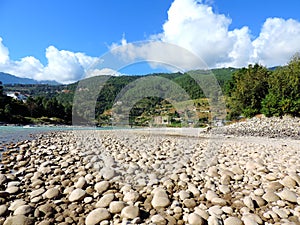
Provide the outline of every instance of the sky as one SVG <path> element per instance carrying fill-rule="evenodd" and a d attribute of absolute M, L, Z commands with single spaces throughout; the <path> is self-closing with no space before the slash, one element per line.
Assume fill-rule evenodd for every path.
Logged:
<path fill-rule="evenodd" d="M 107 74 L 115 75 L 130 74 L 145 74 L 155 72 L 173 72 L 179 69 L 198 69 L 202 67 L 196 61 L 192 62 L 178 51 L 170 52 L 161 43 L 173 45 L 186 50 L 201 59 L 208 68 L 233 67 L 243 67 L 251 63 L 259 63 L 268 67 L 286 64 L 296 52 L 300 52 L 300 0 L 287 0 L 283 1 L 265 0 L 155 0 L 148 1 L 134 0 L 127 1 L 115 0 L 87 0 L 83 1 L 59 0 L 45 0 L 41 1 L 31 0 L 0 0 L 0 71 L 8 73 L 21 77 L 26 77 L 38 80 L 55 80 L 62 83 L 70 83 L 89 76 Z M 125 67 L 109 66 L 109 63 L 103 63 L 103 56 L 109 55 L 123 57 Z M 164 64 L 163 54 L 167 59 L 168 65 Z"/>

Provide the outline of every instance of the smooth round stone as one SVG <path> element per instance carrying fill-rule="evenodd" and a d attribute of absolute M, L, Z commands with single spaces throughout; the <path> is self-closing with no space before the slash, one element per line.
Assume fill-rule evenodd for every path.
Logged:
<path fill-rule="evenodd" d="M 236 165 L 232 167 L 231 171 L 235 174 L 242 175 L 244 173 L 242 169 L 237 165 Z"/>
<path fill-rule="evenodd" d="M 53 208 L 51 204 L 44 204 L 38 207 L 38 209 L 39 211 L 45 214 L 45 215 L 53 212 Z"/>
<path fill-rule="evenodd" d="M 41 188 L 33 191 L 29 194 L 31 199 L 32 198 L 33 198 L 43 194 L 46 190 L 43 188 Z"/>
<path fill-rule="evenodd" d="M 257 196 L 261 196 L 265 193 L 263 189 L 259 188 L 259 189 L 254 190 L 254 194 Z"/>
<path fill-rule="evenodd" d="M 74 188 L 82 188 L 80 189 L 84 188 L 84 187 L 86 184 L 87 183 L 84 177 L 79 177 L 78 181 L 76 182 L 74 186 L 76 187 Z"/>
<path fill-rule="evenodd" d="M 139 216 L 139 208 L 136 206 L 127 206 L 123 208 L 121 212 L 121 216 L 122 218 L 133 219 Z"/>
<path fill-rule="evenodd" d="M 0 205 L 0 216 L 2 216 L 7 212 L 8 208 L 6 205 Z"/>
<path fill-rule="evenodd" d="M 219 197 L 214 191 L 208 190 L 206 194 L 207 195 L 205 195 L 207 200 L 210 201 L 215 198 L 218 198 Z"/>
<path fill-rule="evenodd" d="M 297 203 L 297 197 L 296 193 L 287 189 L 282 190 L 279 194 L 278 192 L 278 195 L 282 200 L 285 200 L 293 203 Z"/>
<path fill-rule="evenodd" d="M 97 207 L 95 208 L 105 208 L 109 206 L 109 205 L 113 200 L 115 196 L 113 195 L 115 194 L 105 194 L 105 195 L 101 197 L 99 201 L 97 202 L 95 206 Z"/>
<path fill-rule="evenodd" d="M 284 177 L 282 180 L 278 181 L 284 186 L 290 188 L 294 188 L 296 185 L 296 181 L 289 176 Z"/>
<path fill-rule="evenodd" d="M 280 218 L 284 219 L 288 218 L 288 214 L 283 210 L 276 207 L 272 207 L 272 211 L 276 213 Z"/>
<path fill-rule="evenodd" d="M 84 199 L 84 198 L 86 194 L 87 193 L 83 190 L 79 188 L 78 188 L 74 190 L 73 190 L 69 196 L 69 200 L 70 202 L 79 201 L 83 199 Z"/>
<path fill-rule="evenodd" d="M 219 188 L 220 192 L 224 194 L 227 194 L 231 192 L 229 186 L 225 185 L 220 185 Z"/>
<path fill-rule="evenodd" d="M 57 188 L 50 188 L 52 189 L 48 189 L 43 195 L 43 197 L 50 199 L 53 199 L 59 196 L 60 192 Z"/>
<path fill-rule="evenodd" d="M 107 190 L 109 188 L 110 184 L 108 181 L 102 181 L 97 183 L 96 182 L 94 189 L 100 194 L 101 194 Z"/>
<path fill-rule="evenodd" d="M 167 194 L 165 190 L 161 188 L 158 188 L 153 191 L 154 193 L 153 199 L 152 199 L 151 203 L 152 205 L 155 209 L 160 208 L 164 208 L 170 205 L 170 201 Z"/>
<path fill-rule="evenodd" d="M 267 187 L 267 189 L 271 190 L 276 191 L 279 189 L 283 188 L 283 186 L 280 182 L 276 181 L 269 183 Z"/>
<path fill-rule="evenodd" d="M 135 191 L 130 191 L 126 193 L 125 194 L 123 200 L 125 202 L 136 202 L 138 199 L 140 195 Z"/>
<path fill-rule="evenodd" d="M 182 201 L 186 199 L 190 198 L 190 196 L 189 192 L 182 190 L 179 192 L 179 197 L 181 201 L 182 199 Z"/>
<path fill-rule="evenodd" d="M 197 214 L 196 213 L 192 213 L 188 215 L 188 223 L 191 225 L 203 225 L 205 224 L 203 218 Z"/>
<path fill-rule="evenodd" d="M 15 211 L 19 206 L 26 205 L 26 201 L 25 201 L 22 199 L 19 199 L 15 200 L 15 201 L 11 203 L 10 207 L 8 209 L 11 211 Z"/>
<path fill-rule="evenodd" d="M 262 197 L 263 199 L 270 203 L 271 202 L 275 202 L 279 200 L 280 199 L 279 196 L 274 193 L 270 191 L 268 192 L 266 192 Z"/>
<path fill-rule="evenodd" d="M 259 207 L 261 207 L 267 204 L 266 203 L 266 202 L 262 197 L 254 195 L 253 197 L 252 195 L 252 200 L 256 202 Z"/>
<path fill-rule="evenodd" d="M 85 220 L 85 224 L 88 225 L 95 225 L 99 223 L 104 220 L 106 220 L 110 218 L 110 214 L 108 210 L 104 208 L 99 208 L 95 209 L 89 213 Z"/>
<path fill-rule="evenodd" d="M 33 218 L 29 218 L 23 215 L 14 215 L 16 216 L 11 216 L 6 219 L 4 223 L 4 225 L 30 225 L 34 224 L 34 220 Z"/>
<path fill-rule="evenodd" d="M 178 206 L 176 206 L 173 210 L 173 212 L 179 214 L 177 213 L 182 213 L 182 208 Z"/>
<path fill-rule="evenodd" d="M 32 211 L 32 207 L 28 205 L 21 205 L 23 206 L 19 206 L 14 212 L 14 215 L 24 215 L 28 214 Z"/>
<path fill-rule="evenodd" d="M 183 202 L 183 204 L 185 207 L 190 208 L 190 209 L 195 207 L 196 205 L 196 203 L 194 199 L 185 199 Z"/>
<path fill-rule="evenodd" d="M 221 208 L 224 213 L 231 215 L 233 213 L 233 209 L 231 207 L 225 206 Z"/>
<path fill-rule="evenodd" d="M 112 168 L 106 167 L 105 167 L 101 169 L 100 172 L 105 180 L 109 180 L 113 178 L 115 176 L 115 172 Z"/>
<path fill-rule="evenodd" d="M 20 184 L 20 182 L 18 181 L 12 181 L 8 183 L 7 186 L 8 188 L 14 186 L 19 186 Z"/>
<path fill-rule="evenodd" d="M 221 224 L 221 222 L 215 215 L 211 215 L 211 217 L 210 215 L 207 221 L 207 224 L 210 225 L 217 225 Z"/>
<path fill-rule="evenodd" d="M 230 218 L 226 218 L 224 221 L 224 225 L 243 225 L 243 223 L 239 218 L 235 217 L 228 217 Z"/>
<path fill-rule="evenodd" d="M 225 206 L 227 204 L 225 200 L 221 198 L 217 197 L 218 198 L 214 198 L 211 200 L 212 204 L 216 205 Z"/>
<path fill-rule="evenodd" d="M 254 204 L 252 199 L 250 198 L 252 197 L 246 196 L 243 201 L 244 203 L 249 209 L 254 210 Z"/>
<path fill-rule="evenodd" d="M 0 174 L 0 185 L 4 185 L 7 181 L 7 178 L 5 174 Z"/>
<path fill-rule="evenodd" d="M 249 217 L 242 217 L 242 219 L 244 223 L 244 225 L 258 225 L 258 224 L 253 218 Z"/>
<path fill-rule="evenodd" d="M 218 170 L 216 166 L 211 166 L 213 167 L 209 167 L 207 173 L 208 176 L 213 177 L 218 177 L 219 175 L 218 174 Z"/>
<path fill-rule="evenodd" d="M 159 214 L 155 214 L 157 215 L 153 215 L 151 218 L 151 222 L 157 225 L 163 225 L 167 224 L 167 222 L 164 218 L 164 217 Z"/>
<path fill-rule="evenodd" d="M 223 212 L 220 207 L 221 206 L 213 206 L 208 209 L 208 213 L 211 215 L 215 215 L 219 216 L 219 215 L 223 214 Z"/>
<path fill-rule="evenodd" d="M 91 197 L 85 197 L 84 200 L 85 203 L 91 203 L 93 200 L 93 198 Z"/>
<path fill-rule="evenodd" d="M 206 212 L 207 211 L 198 207 L 195 208 L 195 213 L 196 213 L 206 220 L 209 218 L 209 214 Z"/>
<path fill-rule="evenodd" d="M 16 186 L 11 186 L 7 188 L 6 191 L 7 192 L 11 194 L 15 194 L 15 193 L 19 192 L 20 188 Z"/>
<path fill-rule="evenodd" d="M 275 174 L 271 173 L 270 173 L 266 175 L 265 178 L 270 181 L 274 181 L 277 180 L 277 176 Z"/>
<path fill-rule="evenodd" d="M 112 201 L 109 205 L 109 211 L 114 214 L 119 213 L 120 213 L 125 206 L 125 203 L 121 201 Z"/>

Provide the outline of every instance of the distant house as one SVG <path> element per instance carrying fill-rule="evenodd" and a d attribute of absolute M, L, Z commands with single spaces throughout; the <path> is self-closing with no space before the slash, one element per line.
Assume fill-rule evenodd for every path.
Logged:
<path fill-rule="evenodd" d="M 29 96 L 24 95 L 19 92 L 7 92 L 6 95 L 13 98 L 13 99 L 21 101 L 26 102 L 26 101 L 28 97 Z"/>
<path fill-rule="evenodd" d="M 155 118 L 154 116 L 153 123 L 155 125 L 169 125 L 171 121 L 170 122 L 170 117 L 168 116 L 156 116 Z"/>

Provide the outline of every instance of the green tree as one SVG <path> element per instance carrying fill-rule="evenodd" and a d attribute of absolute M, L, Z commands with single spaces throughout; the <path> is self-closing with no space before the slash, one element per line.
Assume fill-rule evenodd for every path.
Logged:
<path fill-rule="evenodd" d="M 1 80 L 0 83 L 0 96 L 3 96 L 3 86 Z"/>
<path fill-rule="evenodd" d="M 228 101 L 230 111 L 229 117 L 232 118 L 242 115 L 247 117 L 251 117 L 257 114 L 261 113 L 262 106 L 261 103 L 263 99 L 264 99 L 268 92 L 268 79 L 271 72 L 264 67 L 260 65 L 256 64 L 254 66 L 250 64 L 248 68 L 244 68 L 234 73 L 231 81 L 227 86 L 227 95 L 229 96 Z"/>
<path fill-rule="evenodd" d="M 300 116 L 300 55 L 296 54 L 289 63 L 286 67 L 282 67 L 278 69 L 270 76 L 269 83 L 269 90 L 268 94 L 265 98 L 262 103 L 263 107 L 262 112 L 267 116 L 282 116 L 286 114 L 296 116 Z"/>

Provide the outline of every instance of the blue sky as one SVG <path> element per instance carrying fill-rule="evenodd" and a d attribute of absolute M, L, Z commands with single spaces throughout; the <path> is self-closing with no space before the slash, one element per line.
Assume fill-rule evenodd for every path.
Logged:
<path fill-rule="evenodd" d="M 85 73 L 97 59 L 114 48 L 122 46 L 131 46 L 125 54 L 146 60 L 158 54 L 145 43 L 142 54 L 141 46 L 137 47 L 131 44 L 138 41 L 156 41 L 174 44 L 190 51 L 203 59 L 209 68 L 234 66 L 240 67 L 257 62 L 267 66 L 280 65 L 286 63 L 295 52 L 300 51 L 300 4 L 298 0 L 275 1 L 267 0 L 262 1 L 254 0 L 208 0 L 204 1 L 188 0 L 153 0 L 149 1 L 133 0 L 128 1 L 102 0 L 70 1 L 48 0 L 39 1 L 33 0 L 0 0 L 0 71 L 11 73 L 23 77 L 30 77 L 36 79 L 54 79 L 61 82 L 67 83 L 86 77 Z M 129 73 L 136 74 L 168 70 L 162 66 L 157 68 L 150 64 L 144 63 L 116 72 L 111 68 L 103 68 L 97 73 Z"/>

